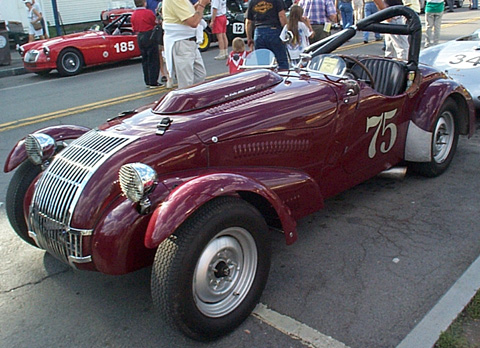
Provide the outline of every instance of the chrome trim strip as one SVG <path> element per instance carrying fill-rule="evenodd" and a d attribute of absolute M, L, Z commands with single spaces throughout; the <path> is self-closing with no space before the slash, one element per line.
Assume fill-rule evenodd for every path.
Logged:
<path fill-rule="evenodd" d="M 33 239 L 36 245 L 40 248 L 42 247 L 39 244 L 36 233 L 32 231 L 29 230 L 28 232 L 28 236 Z"/>
<path fill-rule="evenodd" d="M 76 267 L 75 263 L 76 264 L 80 264 L 92 262 L 92 258 L 90 254 L 89 256 L 83 257 L 79 257 L 69 256 L 68 259 L 69 263 L 72 267 Z"/>

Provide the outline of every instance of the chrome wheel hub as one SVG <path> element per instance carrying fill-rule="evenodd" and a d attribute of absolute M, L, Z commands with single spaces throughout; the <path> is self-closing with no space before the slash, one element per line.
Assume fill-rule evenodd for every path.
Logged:
<path fill-rule="evenodd" d="M 436 163 L 443 163 L 447 158 L 450 153 L 452 146 L 453 146 L 455 130 L 454 129 L 455 126 L 453 116 L 449 111 L 445 111 L 440 117 L 436 125 L 434 132 L 433 157 Z"/>
<path fill-rule="evenodd" d="M 198 309 L 205 315 L 209 317 L 221 317 L 233 311 L 245 299 L 255 278 L 258 259 L 256 244 L 253 238 L 247 230 L 239 227 L 232 227 L 224 230 L 215 236 L 208 244 L 203 251 L 196 266 L 193 281 L 193 293 Z"/>

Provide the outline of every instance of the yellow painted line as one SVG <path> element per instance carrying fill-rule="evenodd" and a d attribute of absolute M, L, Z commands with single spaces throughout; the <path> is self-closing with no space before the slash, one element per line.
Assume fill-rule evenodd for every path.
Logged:
<path fill-rule="evenodd" d="M 473 18 L 467 19 L 453 22 L 451 23 L 446 23 L 441 25 L 441 28 L 446 28 L 451 27 L 457 25 L 464 24 L 472 22 L 479 20 L 480 20 L 480 17 L 475 17 Z M 443 19 L 445 17 L 442 17 L 442 21 Z"/>
<path fill-rule="evenodd" d="M 154 90 L 156 91 L 139 92 L 128 95 L 100 101 L 92 103 L 57 111 L 26 118 L 1 124 L 0 125 L 0 132 L 9 130 L 29 125 L 50 120 L 64 117 L 80 113 L 118 104 L 128 101 L 144 98 L 158 94 L 161 90 Z M 163 87 L 162 90 L 166 90 Z"/>
<path fill-rule="evenodd" d="M 1 124 L 0 125 L 0 132 L 6 131 L 46 121 L 65 117 L 110 106 L 117 105 L 129 101 L 137 100 L 163 93 L 168 91 L 168 89 L 164 87 L 155 90 L 138 92 L 131 94 L 117 97 L 92 103 L 52 112 L 30 117 Z M 208 80 L 224 75 L 225 74 L 218 74 L 208 78 Z"/>

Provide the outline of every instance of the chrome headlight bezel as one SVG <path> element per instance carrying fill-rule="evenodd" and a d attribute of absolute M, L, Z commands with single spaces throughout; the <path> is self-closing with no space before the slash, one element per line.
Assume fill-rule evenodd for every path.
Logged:
<path fill-rule="evenodd" d="M 35 133 L 33 134 L 29 134 L 25 139 L 25 149 L 29 159 L 32 163 L 36 165 L 40 165 L 46 162 L 55 154 L 57 147 L 56 141 L 50 136 L 46 134 L 42 133 Z"/>
<path fill-rule="evenodd" d="M 29 63 L 36 63 L 40 55 L 40 51 L 39 51 L 35 49 L 31 49 L 33 50 L 28 50 L 28 51 L 24 53 L 24 62 Z"/>
<path fill-rule="evenodd" d="M 158 183 L 157 180 L 157 174 L 153 168 L 145 164 L 136 162 L 138 163 L 130 163 L 122 166 L 119 171 L 119 181 L 121 190 L 126 197 L 133 202 L 143 202 L 155 188 Z"/>

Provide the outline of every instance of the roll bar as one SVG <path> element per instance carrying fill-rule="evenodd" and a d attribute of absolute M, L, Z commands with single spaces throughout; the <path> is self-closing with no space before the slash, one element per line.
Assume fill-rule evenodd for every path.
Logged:
<path fill-rule="evenodd" d="M 417 13 L 408 7 L 399 5 L 390 7 L 380 11 L 361 20 L 355 25 L 326 38 L 307 47 L 303 53 L 308 53 L 313 57 L 321 54 L 330 53 L 341 46 L 355 35 L 357 31 L 369 31 L 377 33 L 408 35 L 409 47 L 407 67 L 409 71 L 415 71 L 418 67 L 419 54 L 421 45 L 421 33 L 422 29 L 420 19 Z M 406 19 L 406 24 L 399 24 L 381 23 L 396 16 L 404 16 Z"/>

